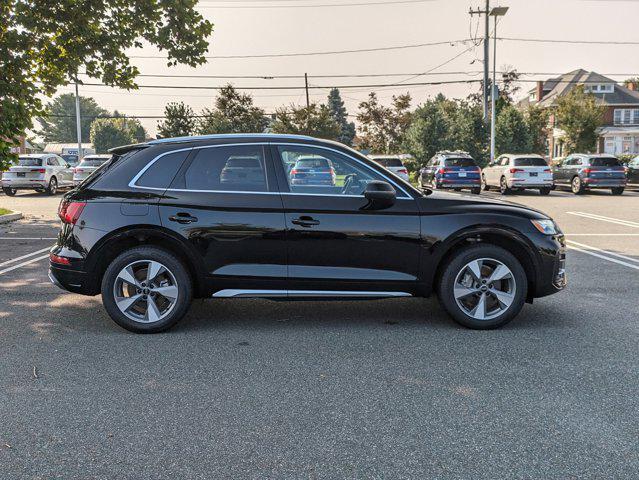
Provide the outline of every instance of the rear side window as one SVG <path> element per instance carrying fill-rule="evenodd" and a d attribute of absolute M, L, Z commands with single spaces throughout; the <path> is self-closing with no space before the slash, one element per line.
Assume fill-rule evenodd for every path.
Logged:
<path fill-rule="evenodd" d="M 601 158 L 593 158 L 589 161 L 591 166 L 600 167 L 616 167 L 620 166 L 620 165 L 619 161 L 615 158 L 603 158 L 599 157 Z"/>
<path fill-rule="evenodd" d="M 141 176 L 135 183 L 135 186 L 155 188 L 168 188 L 190 151 L 180 151 L 166 154 L 158 158 Z"/>
<path fill-rule="evenodd" d="M 40 158 L 39 158 L 20 157 L 18 161 L 18 166 L 32 167 L 37 166 L 42 166 L 42 161 L 44 161 Z"/>
<path fill-rule="evenodd" d="M 541 167 L 548 166 L 544 159 L 540 158 L 532 157 L 527 158 L 518 158 L 514 159 L 514 167 L 524 167 L 528 166 L 537 167 Z"/>
<path fill-rule="evenodd" d="M 194 157 L 184 175 L 184 187 L 189 190 L 218 191 L 263 192 L 268 192 L 265 163 L 262 145 L 239 145 L 235 146 L 204 148 L 193 151 Z"/>
<path fill-rule="evenodd" d="M 476 162 L 470 158 L 449 158 L 444 161 L 444 167 L 472 167 L 476 166 Z"/>

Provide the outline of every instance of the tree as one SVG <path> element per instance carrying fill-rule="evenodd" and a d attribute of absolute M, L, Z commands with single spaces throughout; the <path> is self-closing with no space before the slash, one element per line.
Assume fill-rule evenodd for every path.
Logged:
<path fill-rule="evenodd" d="M 495 132 L 496 130 L 495 148 L 499 155 L 509 153 L 530 153 L 531 139 L 527 123 L 522 112 L 512 105 L 508 105 L 503 108 L 496 119 Z"/>
<path fill-rule="evenodd" d="M 260 133 L 264 131 L 268 124 L 268 119 L 264 110 L 254 105 L 252 95 L 239 93 L 233 86 L 229 84 L 221 89 L 215 101 L 215 108 L 211 110 L 207 109 L 202 110 L 203 118 L 200 119 L 197 130 L 201 134 L 246 133 Z"/>
<path fill-rule="evenodd" d="M 287 108 L 281 108 L 275 111 L 275 120 L 271 128 L 274 133 L 289 134 L 298 134 L 309 135 L 320 138 L 332 140 L 338 139 L 340 132 L 339 126 L 331 115 L 329 108 L 325 105 L 319 105 L 314 103 L 307 107 L 300 107 L 293 105 Z"/>
<path fill-rule="evenodd" d="M 332 117 L 340 127 L 340 133 L 338 137 L 338 141 L 349 146 L 351 145 L 355 136 L 355 126 L 354 122 L 348 122 L 347 119 L 348 115 L 338 88 L 332 88 L 328 97 L 328 107 Z"/>
<path fill-rule="evenodd" d="M 195 131 L 196 123 L 195 114 L 191 107 L 182 102 L 170 102 L 165 107 L 164 114 L 165 118 L 163 122 L 158 122 L 158 132 L 161 137 L 166 138 L 192 135 Z"/>
<path fill-rule="evenodd" d="M 138 120 L 125 117 L 117 117 L 113 118 L 98 118 L 92 123 L 90 131 L 90 138 L 97 153 L 106 153 L 109 149 L 120 146 L 135 143 L 140 140 L 140 132 L 143 132 L 142 141 L 144 140 L 144 129 Z"/>
<path fill-rule="evenodd" d="M 596 103 L 596 98 L 592 94 L 585 92 L 583 86 L 579 85 L 574 88 L 570 93 L 558 99 L 556 105 L 556 118 L 558 126 L 565 132 L 564 140 L 568 153 L 581 152 L 589 152 L 595 149 L 598 138 L 597 129 L 601 126 L 604 112 L 604 108 Z"/>
<path fill-rule="evenodd" d="M 525 111 L 525 118 L 530 136 L 530 151 L 537 154 L 544 155 L 547 151 L 548 126 L 550 113 L 548 109 L 543 108 L 532 105 Z"/>
<path fill-rule="evenodd" d="M 466 101 L 448 99 L 440 93 L 435 99 L 429 100 L 415 110 L 410 126 L 406 132 L 404 147 L 417 161 L 418 165 L 424 165 L 436 152 L 444 150 L 461 150 L 466 151 L 480 163 L 485 163 L 487 148 L 487 130 L 483 120 L 482 106 Z"/>
<path fill-rule="evenodd" d="M 37 133 L 42 136 L 45 142 L 51 142 L 66 143 L 77 142 L 76 118 L 75 103 L 75 94 L 67 93 L 59 96 L 46 106 L 45 115 L 37 118 L 42 128 Z M 100 107 L 93 98 L 80 96 L 81 132 L 82 142 L 89 142 L 90 129 L 92 122 L 98 117 L 108 115 L 108 111 Z"/>
<path fill-rule="evenodd" d="M 517 93 L 521 88 L 518 83 L 521 75 L 518 71 L 511 66 L 507 65 L 502 67 L 502 73 L 501 73 L 498 81 L 499 97 L 497 100 L 497 107 L 500 108 L 505 104 L 512 104 Z M 482 104 L 483 100 L 483 87 L 484 83 L 481 79 L 480 84 L 479 91 L 468 96 L 468 100 L 472 103 Z"/>
<path fill-rule="evenodd" d="M 92 78 L 100 78 L 104 84 L 128 89 L 136 88 L 135 79 L 139 71 L 130 61 L 127 51 L 147 44 L 156 46 L 167 55 L 167 65 L 186 64 L 193 67 L 206 62 L 204 55 L 208 48 L 207 38 L 212 30 L 212 26 L 195 8 L 195 0 L 175 1 L 104 0 L 93 2 L 82 0 L 68 0 L 57 2 L 22 0 L 3 1 L 0 8 L 0 65 L 2 92 L 0 99 L 0 159 L 12 156 L 10 148 L 19 144 L 19 139 L 32 125 L 32 118 L 44 115 L 40 96 L 52 97 L 60 86 L 66 85 L 82 72 Z"/>
<path fill-rule="evenodd" d="M 392 103 L 391 107 L 380 106 L 376 93 L 371 91 L 368 100 L 360 103 L 357 119 L 360 123 L 360 129 L 362 140 L 362 148 L 367 149 L 374 153 L 388 154 L 399 153 L 402 146 L 405 133 L 410 124 L 411 118 L 410 108 L 411 100 L 410 93 L 392 97 Z"/>

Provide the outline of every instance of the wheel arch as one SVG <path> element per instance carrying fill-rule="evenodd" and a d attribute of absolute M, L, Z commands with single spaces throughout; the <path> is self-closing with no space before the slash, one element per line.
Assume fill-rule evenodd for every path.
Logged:
<path fill-rule="evenodd" d="M 102 278 L 109 264 L 120 254 L 125 250 L 139 246 L 155 246 L 168 251 L 174 255 L 184 263 L 193 282 L 193 290 L 196 296 L 203 295 L 205 273 L 202 267 L 202 262 L 197 260 L 197 256 L 190 245 L 171 230 L 153 225 L 137 225 L 133 227 L 125 227 L 115 230 L 104 237 L 93 247 L 87 256 L 85 263 L 85 270 L 92 273 L 92 280 L 90 290 L 94 293 L 99 293 Z"/>
<path fill-rule="evenodd" d="M 462 249 L 470 245 L 485 244 L 498 246 L 508 251 L 518 259 L 525 271 L 528 283 L 527 301 L 532 302 L 537 287 L 538 269 L 537 265 L 540 261 L 535 254 L 535 247 L 525 237 L 515 230 L 505 226 L 477 227 L 463 229 L 452 234 L 442 243 L 434 260 L 430 281 L 431 290 L 437 289 L 442 276 L 443 270 L 452 258 Z"/>

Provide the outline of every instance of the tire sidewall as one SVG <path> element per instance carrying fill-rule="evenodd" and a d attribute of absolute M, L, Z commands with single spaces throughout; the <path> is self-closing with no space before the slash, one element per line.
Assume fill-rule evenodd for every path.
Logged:
<path fill-rule="evenodd" d="M 138 333 L 157 333 L 168 329 L 177 323 L 187 312 L 191 304 L 192 292 L 192 281 L 186 267 L 168 251 L 155 247 L 137 247 L 121 253 L 109 266 L 102 277 L 101 288 L 103 304 L 109 315 L 118 325 L 130 331 Z M 114 284 L 118 274 L 123 268 L 132 263 L 141 260 L 152 260 L 161 263 L 167 267 L 175 277 L 179 289 L 178 300 L 169 315 L 160 321 L 148 324 L 137 322 L 129 318 L 120 311 L 115 302 L 114 295 Z"/>
<path fill-rule="evenodd" d="M 453 257 L 443 271 L 438 287 L 438 293 L 441 304 L 456 322 L 466 327 L 474 329 L 492 329 L 500 327 L 508 323 L 522 310 L 527 294 L 528 284 L 526 274 L 522 266 L 515 256 L 503 248 L 492 245 L 474 245 L 463 249 Z M 482 258 L 492 258 L 501 262 L 507 266 L 513 274 L 516 286 L 515 298 L 507 311 L 495 319 L 484 321 L 476 320 L 469 316 L 458 306 L 453 293 L 455 279 L 463 267 L 470 262 Z"/>
<path fill-rule="evenodd" d="M 53 195 L 57 193 L 57 187 L 58 187 L 57 183 L 57 179 L 54 177 L 53 176 L 50 180 L 49 185 L 47 189 L 47 193 L 50 195 Z"/>

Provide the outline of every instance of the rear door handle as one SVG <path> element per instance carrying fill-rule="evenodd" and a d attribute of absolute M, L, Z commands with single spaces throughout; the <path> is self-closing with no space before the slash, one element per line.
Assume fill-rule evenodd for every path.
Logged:
<path fill-rule="evenodd" d="M 175 215 L 168 217 L 169 221 L 176 222 L 182 224 L 188 224 L 193 223 L 198 221 L 198 218 L 190 215 L 189 213 L 184 212 L 180 212 Z"/>
<path fill-rule="evenodd" d="M 316 220 L 309 216 L 302 216 L 300 217 L 292 220 L 291 223 L 295 225 L 298 225 L 304 227 L 308 227 L 315 226 L 320 224 L 320 221 Z"/>

